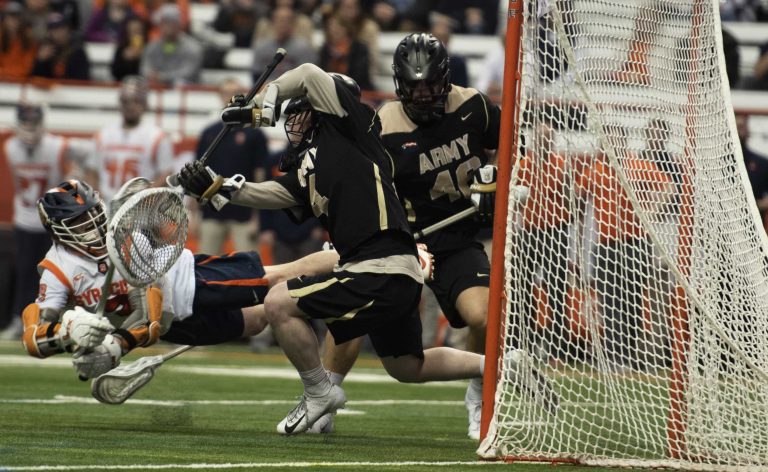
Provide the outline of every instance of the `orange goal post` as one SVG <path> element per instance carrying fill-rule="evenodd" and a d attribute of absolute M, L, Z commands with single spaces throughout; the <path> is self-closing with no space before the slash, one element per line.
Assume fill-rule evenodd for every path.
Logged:
<path fill-rule="evenodd" d="M 737 135 L 723 56 L 718 0 L 510 0 L 508 12 L 497 195 L 493 244 L 480 457 L 489 460 L 565 462 L 595 465 L 723 471 L 768 470 L 768 242 L 750 186 Z M 511 185 L 528 187 L 527 200 L 512 199 Z"/>

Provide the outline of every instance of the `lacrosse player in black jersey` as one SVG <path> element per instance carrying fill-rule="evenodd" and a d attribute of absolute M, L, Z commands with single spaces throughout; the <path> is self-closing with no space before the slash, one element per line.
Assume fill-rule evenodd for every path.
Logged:
<path fill-rule="evenodd" d="M 397 46 L 393 62 L 395 88 L 398 100 L 384 103 L 378 112 L 382 125 L 382 141 L 393 159 L 395 168 L 395 184 L 412 230 L 420 230 L 471 207 L 470 186 L 484 190 L 473 197 L 478 208 L 477 217 L 456 223 L 422 239 L 435 257 L 434 281 L 428 282 L 451 326 L 455 328 L 469 327 L 467 351 L 484 353 L 490 265 L 482 243 L 475 238 L 481 226 L 492 221 L 496 174 L 495 166 L 489 165 L 489 152 L 497 148 L 499 136 L 500 110 L 488 97 L 474 89 L 451 84 L 448 54 L 443 44 L 432 34 L 416 33 L 405 37 Z M 327 343 L 324 363 L 331 373 L 332 381 L 339 385 L 352 366 L 360 350 L 361 339 L 339 346 Z M 469 415 L 468 436 L 479 439 L 482 386 L 481 379 L 471 379 L 465 399 Z M 332 417 L 326 416 L 316 423 L 313 432 L 329 432 L 332 428 Z"/>
<path fill-rule="evenodd" d="M 285 127 L 291 150 L 283 159 L 282 166 L 287 173 L 273 182 L 245 183 L 242 175 L 225 179 L 198 162 L 185 166 L 177 176 L 179 183 L 202 203 L 220 207 L 228 202 L 263 209 L 287 209 L 298 219 L 316 216 L 327 231 L 340 259 L 334 271 L 325 275 L 299 277 L 273 287 L 265 300 L 265 311 L 278 341 L 305 384 L 301 402 L 277 425 L 278 433 L 289 434 L 304 432 L 322 416 L 344 406 L 346 400 L 343 390 L 332 383 L 320 360 L 317 340 L 307 318 L 324 319 L 337 344 L 368 334 L 388 374 L 403 382 L 478 378 L 482 376 L 483 356 L 450 348 L 422 349 L 418 307 L 423 280 L 415 243 L 404 211 L 393 186 L 393 163 L 380 141 L 380 123 L 374 110 L 360 102 L 358 85 L 351 79 L 339 74 L 328 74 L 312 64 L 305 64 L 283 74 L 247 104 L 238 99 L 221 114 L 224 122 L 252 126 L 273 126 L 278 118 L 281 101 L 288 99 Z"/>

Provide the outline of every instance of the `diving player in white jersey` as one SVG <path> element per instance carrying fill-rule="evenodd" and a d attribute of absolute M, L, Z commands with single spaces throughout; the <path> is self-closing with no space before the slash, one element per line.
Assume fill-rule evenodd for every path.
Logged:
<path fill-rule="evenodd" d="M 21 314 L 24 307 L 33 300 L 38 289 L 38 279 L 35 267 L 50 246 L 50 239 L 41 225 L 37 210 L 37 201 L 47 189 L 68 176 L 73 163 L 81 166 L 92 150 L 91 140 L 72 139 L 47 133 L 44 126 L 44 111 L 42 106 L 23 102 L 16 107 L 17 125 L 15 135 L 5 142 L 4 151 L 12 177 L 14 189 L 13 218 L 15 269 L 15 285 L 11 324 L 1 337 L 5 339 L 19 339 L 22 331 Z"/>
<path fill-rule="evenodd" d="M 264 267 L 257 253 L 243 252 L 222 256 L 194 255 L 186 249 L 172 268 L 156 285 L 145 289 L 132 288 L 116 271 L 106 309 L 106 320 L 93 314 L 99 301 L 107 267 L 106 235 L 107 225 L 105 206 L 98 193 L 85 182 L 70 179 L 49 190 L 38 202 L 41 220 L 55 242 L 40 265 L 40 288 L 37 300 L 26 307 L 23 313 L 24 326 L 23 345 L 30 355 L 41 358 L 64 352 L 73 352 L 78 346 L 91 351 L 85 354 L 77 353 L 73 360 L 78 375 L 84 379 L 98 376 L 117 366 L 122 356 L 135 347 L 148 346 L 160 339 L 179 344 L 211 345 L 257 334 L 267 325 L 261 305 L 271 285 L 301 275 L 314 275 L 332 270 L 338 259 L 336 252 L 327 251 L 316 253 L 291 263 Z M 147 179 L 137 178 L 130 181 L 118 192 L 113 211 L 132 194 L 151 185 Z"/>
<path fill-rule="evenodd" d="M 173 171 L 173 150 L 171 141 L 164 131 L 149 121 L 142 118 L 147 108 L 148 86 L 144 78 L 137 76 L 127 76 L 122 82 L 119 95 L 122 122 L 105 125 L 95 136 L 96 147 L 87 164 L 90 172 L 86 179 L 95 183 L 105 201 L 110 201 L 122 184 L 135 177 L 142 176 L 156 182 L 165 182 L 165 178 Z"/>

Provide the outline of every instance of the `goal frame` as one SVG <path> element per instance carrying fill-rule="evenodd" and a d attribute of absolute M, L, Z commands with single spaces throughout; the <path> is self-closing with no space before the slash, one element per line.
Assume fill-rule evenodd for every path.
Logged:
<path fill-rule="evenodd" d="M 504 327 L 502 320 L 506 319 L 505 274 L 505 248 L 508 212 L 508 194 L 517 156 L 520 116 L 520 104 L 522 49 L 521 39 L 524 16 L 524 0 L 510 0 L 507 8 L 502 106 L 498 153 L 498 182 L 494 220 L 489 294 L 487 336 L 480 437 L 482 442 L 488 434 L 495 407 L 496 387 L 499 379 Z M 666 428 L 668 459 L 692 458 L 687 453 L 685 439 L 687 412 L 683 396 L 686 388 L 685 372 L 687 346 L 690 340 L 688 324 L 690 300 L 683 285 L 676 283 L 671 301 L 671 318 L 669 323 L 672 334 L 672 360 Z M 687 277 L 690 267 L 690 241 L 692 237 L 690 224 L 680 224 L 680 242 L 676 263 L 681 273 Z M 701 14 L 707 4 L 714 4 L 717 0 L 696 0 L 693 4 L 691 48 L 695 55 L 701 32 Z M 686 119 L 685 132 L 686 142 L 683 159 L 692 159 L 691 151 L 697 138 L 692 119 Z M 564 459 L 516 456 L 499 458 L 510 461 L 535 461 L 579 463 L 576 459 Z M 693 218 L 691 205 L 682 205 L 685 210 L 680 216 L 680 221 Z M 688 86 L 688 108 L 693 110 L 695 89 L 693 85 Z M 757 223 L 760 219 L 750 194 L 752 204 L 751 214 Z M 732 134 L 735 133 L 735 121 L 732 115 L 727 122 Z M 768 247 L 768 237 L 763 233 L 761 239 L 764 247 Z M 723 86 L 728 89 L 727 76 L 721 74 Z M 681 200 L 691 200 L 693 195 L 681 194 Z M 716 42 L 722 51 L 722 39 L 717 37 Z M 731 108 L 730 98 L 726 97 L 726 107 Z M 721 54 L 720 67 L 725 70 Z M 747 179 L 742 167 L 742 178 Z M 694 76 L 696 70 L 688 72 Z M 693 179 L 690 174 L 685 179 Z"/>

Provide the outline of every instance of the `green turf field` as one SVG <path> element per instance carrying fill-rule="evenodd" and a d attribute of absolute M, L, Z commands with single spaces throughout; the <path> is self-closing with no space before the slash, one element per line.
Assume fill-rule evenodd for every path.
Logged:
<path fill-rule="evenodd" d="M 466 437 L 466 419 L 463 398 L 466 386 L 464 382 L 404 386 L 389 379 L 374 358 L 361 359 L 344 387 L 349 399 L 347 410 L 337 417 L 335 434 L 282 437 L 275 432 L 276 423 L 294 406 L 301 391 L 300 381 L 278 350 L 266 355 L 250 354 L 245 343 L 193 350 L 165 364 L 150 384 L 122 406 L 101 405 L 90 397 L 89 383 L 78 382 L 67 358 L 63 355 L 39 362 L 25 355 L 18 343 L 0 343 L 0 470 L 245 470 L 306 471 L 312 470 L 379 471 L 487 470 L 548 471 L 549 465 L 487 463 L 476 460 L 476 443 Z M 608 470 L 567 466 L 569 471 Z M 154 354 L 171 347 L 163 346 L 143 353 Z"/>

